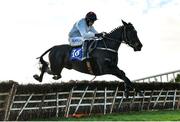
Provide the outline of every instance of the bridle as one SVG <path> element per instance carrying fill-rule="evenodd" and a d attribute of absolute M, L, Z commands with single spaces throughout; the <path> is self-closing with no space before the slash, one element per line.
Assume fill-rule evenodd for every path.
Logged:
<path fill-rule="evenodd" d="M 114 41 L 118 43 L 123 43 L 127 44 L 131 46 L 133 46 L 128 39 L 127 35 L 127 31 L 126 33 L 127 29 L 124 25 L 123 27 L 123 31 L 122 38 L 123 41 L 120 41 L 116 39 L 109 37 L 106 36 L 106 35 L 103 37 L 102 38 L 112 41 Z M 118 51 L 107 47 L 107 45 L 104 40 L 103 41 L 105 48 L 99 47 L 97 47 L 97 49 L 106 50 L 116 53 L 118 52 Z"/>
<path fill-rule="evenodd" d="M 127 34 L 127 29 L 124 25 L 123 28 L 122 40 L 124 41 L 120 42 L 119 40 L 112 38 L 106 36 L 106 35 L 102 38 L 109 40 L 114 41 L 118 43 L 123 43 L 128 44 L 132 46 L 132 45 L 128 39 Z"/>
<path fill-rule="evenodd" d="M 122 36 L 123 43 L 124 43 L 132 47 L 134 47 L 130 40 L 128 40 L 126 29 L 125 25 L 123 29 L 123 35 L 122 33 L 123 37 Z"/>

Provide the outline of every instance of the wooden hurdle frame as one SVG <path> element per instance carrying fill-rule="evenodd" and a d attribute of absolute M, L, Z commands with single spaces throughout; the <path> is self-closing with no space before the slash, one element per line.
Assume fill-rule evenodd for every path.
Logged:
<path fill-rule="evenodd" d="M 115 90 L 108 90 L 105 86 L 104 90 L 100 90 L 96 89 L 92 90 L 88 90 L 88 86 L 83 90 L 74 89 L 74 87 L 68 92 L 47 93 L 45 94 L 16 94 L 13 99 L 8 110 L 7 113 L 5 120 L 8 120 L 12 112 L 14 112 L 18 113 L 16 119 L 17 120 L 18 120 L 22 113 L 26 111 L 35 110 L 39 110 L 52 109 L 56 111 L 55 117 L 64 116 L 67 117 L 72 116 L 76 116 L 76 114 L 84 114 L 78 110 L 82 107 L 89 107 L 88 112 L 87 110 L 85 114 L 90 116 L 91 115 L 94 108 L 97 108 L 94 106 L 101 106 L 103 109 L 102 114 L 109 114 L 113 113 L 118 110 L 121 111 L 122 106 L 129 106 L 129 110 L 133 112 L 133 107 L 137 106 L 138 104 L 139 108 L 138 111 L 147 110 L 152 110 L 159 109 L 158 105 L 162 107 L 161 109 L 179 109 L 180 103 L 180 90 L 174 89 L 176 90 L 162 90 L 144 91 L 144 95 L 142 96 L 137 95 L 134 91 L 131 91 L 131 96 L 130 94 L 129 98 L 125 98 L 124 93 L 124 91 L 119 91 L 117 86 Z M 59 113 L 60 109 L 64 112 L 63 116 Z M 48 99 L 44 97 L 52 96 L 55 98 Z M 19 97 L 20 97 L 25 100 L 15 100 Z M 42 106 L 43 102 L 44 103 L 48 104 L 46 106 Z M 59 96 L 63 95 L 61 96 L 67 96 L 66 98 L 62 98 Z M 87 94 L 91 94 L 91 96 L 86 96 Z M 96 96 L 100 94 L 104 96 Z M 63 104 L 59 104 L 60 102 L 65 103 Z M 169 104 L 169 107 L 166 106 L 166 104 Z M 38 99 L 35 97 L 38 97 L 42 99 Z M 77 93 L 80 96 L 76 96 Z M 96 101 L 101 101 L 99 102 L 94 102 Z M 85 103 L 82 101 L 86 101 Z M 30 105 L 34 104 L 34 106 Z M 34 97 L 35 99 L 32 98 Z M 30 106 L 28 107 L 29 104 Z"/>
<path fill-rule="evenodd" d="M 179 109 L 180 105 L 180 89 L 168 90 L 163 89 L 159 90 L 145 90 L 143 96 L 139 96 L 134 90 L 130 91 L 130 95 L 129 98 L 125 98 L 124 91 L 120 90 L 118 85 L 113 89 L 108 89 L 106 86 L 102 89 L 95 88 L 91 90 L 88 85 L 82 89 L 77 89 L 74 87 L 70 88 L 69 91 L 65 91 L 48 93 L 44 93 L 36 94 L 38 93 L 22 94 L 16 94 L 17 88 L 17 84 L 13 84 L 11 90 L 5 93 L 0 93 L 0 97 L 2 96 L 6 96 L 5 100 L 0 100 L 0 103 L 6 103 L 4 107 L 0 108 L 0 112 L 4 111 L 4 116 L 3 120 L 7 121 L 12 119 L 12 115 L 16 114 L 16 116 L 13 120 L 22 120 L 22 114 L 28 111 L 36 111 L 51 110 L 55 112 L 54 116 L 58 117 L 60 116 L 69 117 L 73 116 L 82 115 L 91 116 L 89 115 L 100 113 L 105 115 L 106 114 L 121 112 L 128 108 L 128 111 L 132 111 L 136 110 L 140 111 L 145 110 L 168 109 L 173 109 L 171 110 Z M 177 70 L 177 72 L 173 71 L 168 73 L 172 74 L 179 73 L 180 70 Z M 100 111 L 96 110 L 100 106 Z M 161 75 L 168 75 L 165 73 Z M 159 75 L 156 76 L 159 77 Z M 166 78 L 169 79 L 171 78 Z M 87 108 L 85 109 L 82 108 Z"/>

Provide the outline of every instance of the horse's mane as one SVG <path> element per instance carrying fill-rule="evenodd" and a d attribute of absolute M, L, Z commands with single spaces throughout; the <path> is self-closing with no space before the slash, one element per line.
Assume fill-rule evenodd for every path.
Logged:
<path fill-rule="evenodd" d="M 122 28 L 124 25 L 120 26 L 119 26 L 112 30 L 107 34 L 111 35 L 114 34 L 119 33 L 119 32 Z M 134 28 L 133 24 L 129 23 L 128 24 L 129 29 L 130 28 Z"/>
<path fill-rule="evenodd" d="M 108 33 L 109 35 L 119 33 L 120 29 L 121 31 L 122 26 L 120 26 L 116 27 L 116 28 L 112 30 Z"/>

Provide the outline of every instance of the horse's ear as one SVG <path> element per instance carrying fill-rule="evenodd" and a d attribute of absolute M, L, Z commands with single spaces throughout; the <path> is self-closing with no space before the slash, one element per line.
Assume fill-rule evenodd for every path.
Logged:
<path fill-rule="evenodd" d="M 127 25 L 127 23 L 125 21 L 121 20 L 123 24 L 123 25 Z"/>

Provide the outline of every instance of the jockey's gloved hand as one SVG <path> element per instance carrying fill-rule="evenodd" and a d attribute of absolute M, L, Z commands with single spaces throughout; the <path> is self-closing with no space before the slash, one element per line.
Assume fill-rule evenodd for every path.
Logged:
<path fill-rule="evenodd" d="M 107 33 L 106 32 L 103 32 L 95 34 L 96 37 L 101 38 L 99 37 L 104 37 Z"/>

